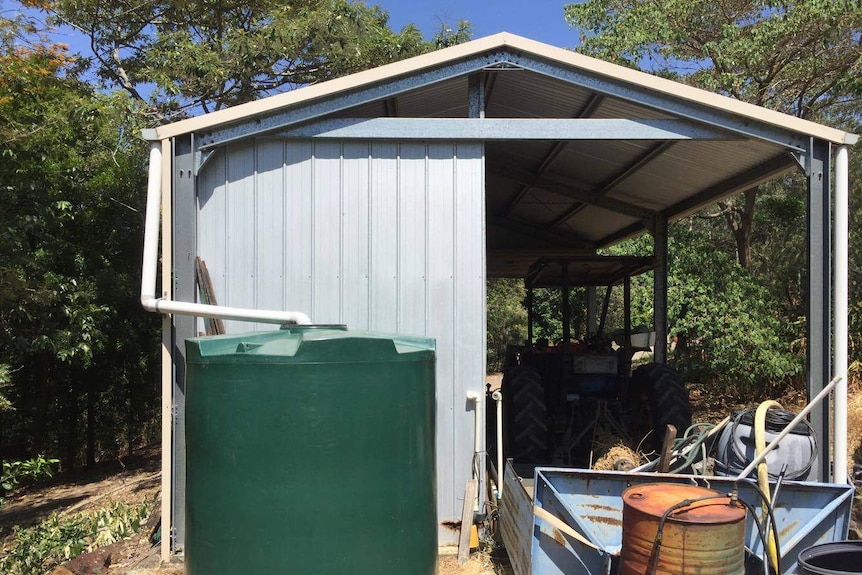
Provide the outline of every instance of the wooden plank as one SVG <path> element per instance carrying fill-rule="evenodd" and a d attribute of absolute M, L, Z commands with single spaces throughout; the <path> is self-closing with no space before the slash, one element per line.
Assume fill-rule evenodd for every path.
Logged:
<path fill-rule="evenodd" d="M 469 560 L 470 542 L 470 534 L 473 522 L 473 518 L 474 502 L 478 494 L 478 481 L 472 478 L 467 481 L 463 506 L 459 543 L 458 562 L 461 566 Z"/>
<path fill-rule="evenodd" d="M 666 430 L 662 446 L 658 467 L 658 473 L 668 473 L 674 442 L 677 436 L 677 430 L 675 426 L 668 424 Z"/>
<path fill-rule="evenodd" d="M 200 291 L 202 303 L 210 305 L 218 305 L 213 284 L 209 273 L 205 263 L 200 257 L 196 257 L 195 263 L 196 267 L 198 285 Z M 217 335 L 226 333 L 223 320 L 219 318 L 203 318 L 207 327 L 207 335 Z"/>

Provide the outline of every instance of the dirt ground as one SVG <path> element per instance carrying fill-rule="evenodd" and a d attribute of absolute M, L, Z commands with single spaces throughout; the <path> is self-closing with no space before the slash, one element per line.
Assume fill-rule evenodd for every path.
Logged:
<path fill-rule="evenodd" d="M 160 565 L 158 547 L 151 544 L 151 537 L 158 526 L 160 475 L 160 455 L 157 447 L 140 452 L 133 457 L 103 465 L 99 469 L 69 478 L 57 478 L 54 484 L 26 490 L 10 495 L 0 511 L 0 527 L 7 536 L 13 525 L 30 526 L 54 512 L 65 514 L 91 510 L 117 502 L 138 505 L 144 501 L 151 502 L 152 514 L 146 526 L 132 539 L 84 555 L 53 570 L 50 575 L 86 575 L 95 574 L 124 575 L 183 575 L 182 563 Z M 494 560 L 488 552 L 474 552 L 466 565 L 458 565 L 456 555 L 442 554 L 439 561 L 439 575 L 511 575 L 511 567 L 506 560 Z M 862 386 L 858 383 L 851 387 L 849 407 L 848 436 L 850 451 L 850 473 L 854 461 L 862 462 Z M 708 398 L 694 385 L 691 394 L 696 421 L 718 421 L 739 405 L 726 398 Z M 802 394 L 790 394 L 779 401 L 788 409 L 798 409 L 805 403 Z M 862 501 L 857 497 L 853 512 L 858 525 L 862 525 Z M 500 376 L 489 376 L 492 387 L 500 386 Z"/>

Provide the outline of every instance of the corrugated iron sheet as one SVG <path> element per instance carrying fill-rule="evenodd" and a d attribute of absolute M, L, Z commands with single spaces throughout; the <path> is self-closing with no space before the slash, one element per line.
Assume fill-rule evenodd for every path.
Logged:
<path fill-rule="evenodd" d="M 475 143 L 314 142 L 259 139 L 233 144 L 220 151 L 206 164 L 198 179 L 198 253 L 207 263 L 219 303 L 227 306 L 308 311 L 315 323 L 345 323 L 351 328 L 431 336 L 437 338 L 437 480 L 439 521 L 460 519 L 464 482 L 471 476 L 473 412 L 466 407 L 467 391 L 483 391 L 485 370 L 485 236 L 483 146 Z M 273 326 L 226 322 L 229 334 Z M 457 534 L 441 527 L 441 543 L 454 542 Z"/>

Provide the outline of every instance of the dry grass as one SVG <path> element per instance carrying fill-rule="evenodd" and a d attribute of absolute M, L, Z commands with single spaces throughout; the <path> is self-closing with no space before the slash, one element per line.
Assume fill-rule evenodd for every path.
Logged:
<path fill-rule="evenodd" d="M 592 469 L 599 470 L 626 471 L 647 462 L 646 456 L 621 443 L 619 443 L 611 447 L 611 448 L 593 464 Z"/>
<path fill-rule="evenodd" d="M 512 575 L 513 571 L 510 565 L 497 562 L 492 559 L 490 554 L 484 551 L 472 552 L 468 561 L 463 565 L 458 564 L 456 555 L 441 555 L 439 559 L 438 568 L 438 575 Z"/>
<path fill-rule="evenodd" d="M 853 462 L 862 463 L 862 380 L 855 378 L 849 389 L 848 412 L 848 472 L 852 472 Z"/>

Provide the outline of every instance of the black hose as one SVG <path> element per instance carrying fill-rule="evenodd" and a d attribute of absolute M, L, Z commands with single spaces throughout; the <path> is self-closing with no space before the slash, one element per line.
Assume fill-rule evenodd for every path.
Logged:
<path fill-rule="evenodd" d="M 758 518 L 754 507 L 750 504 L 742 499 L 737 500 L 744 505 L 751 515 L 756 528 L 764 550 L 768 549 L 768 538 L 763 525 Z M 767 560 L 763 565 L 764 571 L 764 575 L 769 575 L 769 564 Z M 776 540 L 776 550 L 778 550 L 778 544 Z M 780 562 L 780 554 L 778 554 L 779 560 Z M 779 569 L 778 573 L 780 573 Z"/>
<path fill-rule="evenodd" d="M 781 573 L 780 566 L 781 554 L 778 527 L 772 508 L 769 501 L 756 482 L 748 483 L 755 491 L 763 503 L 767 511 L 770 524 L 770 530 L 772 531 L 775 542 L 776 552 L 778 567 L 778 573 Z M 764 549 L 768 544 L 768 539 L 764 541 Z M 756 521 L 757 517 L 756 514 L 753 516 Z"/>
<path fill-rule="evenodd" d="M 655 575 L 662 541 L 664 527 L 667 520 L 673 512 L 690 506 L 698 502 L 715 499 L 727 499 L 728 496 L 723 494 L 715 494 L 693 499 L 686 499 L 672 506 L 665 511 L 660 520 L 656 535 L 656 538 L 651 553 L 647 571 L 647 575 Z"/>
<path fill-rule="evenodd" d="M 792 429 L 790 434 L 808 436 L 811 442 L 811 453 L 807 464 L 802 468 L 788 473 L 786 478 L 790 480 L 803 479 L 807 476 L 815 462 L 818 453 L 816 433 L 810 423 L 804 418 L 801 422 L 807 429 L 797 426 Z M 739 462 L 747 462 L 748 458 L 740 449 L 735 439 L 737 431 L 740 425 L 747 425 L 753 428 L 756 407 L 734 412 L 731 417 L 731 434 L 729 441 L 732 453 Z M 781 409 L 772 408 L 767 411 L 766 418 L 766 431 L 773 433 L 779 433 L 785 429 L 797 415 L 795 413 Z M 729 475 L 736 475 L 742 472 L 744 468 L 733 465 L 730 460 L 725 463 Z M 777 475 L 769 472 L 769 478 L 775 479 Z"/>

